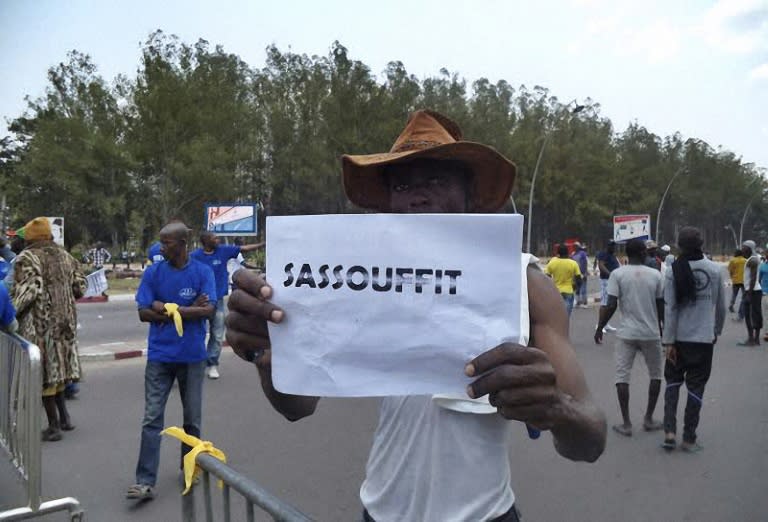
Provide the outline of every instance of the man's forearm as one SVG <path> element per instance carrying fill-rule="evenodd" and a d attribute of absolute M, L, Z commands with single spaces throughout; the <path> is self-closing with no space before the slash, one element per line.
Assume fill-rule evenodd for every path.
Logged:
<path fill-rule="evenodd" d="M 599 315 L 598 328 L 601 329 L 605 327 L 608 323 L 616 311 L 616 307 L 602 306 L 600 308 Z"/>
<path fill-rule="evenodd" d="M 206 306 L 199 306 L 179 307 L 178 310 L 184 320 L 190 320 L 210 317 L 215 312 L 215 308 L 210 305 Z"/>
<path fill-rule="evenodd" d="M 271 367 L 266 368 L 258 367 L 262 388 L 265 395 L 275 410 L 281 414 L 290 421 L 294 422 L 313 414 L 320 397 L 294 395 L 281 393 L 274 388 L 271 376 Z"/>
<path fill-rule="evenodd" d="M 552 430 L 555 448 L 560 455 L 571 460 L 593 462 L 597 460 L 605 449 L 606 435 L 606 420 L 604 414 L 594 404 L 590 399 L 580 401 L 567 394 L 563 393 L 562 401 L 558 407 L 561 420 Z"/>
<path fill-rule="evenodd" d="M 164 314 L 159 313 L 149 308 L 139 310 L 140 321 L 145 322 L 167 322 L 171 320 L 171 318 Z"/>

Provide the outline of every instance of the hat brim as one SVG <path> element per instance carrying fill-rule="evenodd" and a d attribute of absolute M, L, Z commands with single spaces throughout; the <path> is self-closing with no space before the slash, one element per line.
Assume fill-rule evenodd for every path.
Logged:
<path fill-rule="evenodd" d="M 390 211 L 390 191 L 383 174 L 385 166 L 418 159 L 428 159 L 461 161 L 473 171 L 473 178 L 470 194 L 470 210 L 476 212 L 494 212 L 500 209 L 507 201 L 511 193 L 516 175 L 516 165 L 492 148 L 475 142 L 460 141 L 421 150 L 416 150 L 397 153 L 384 153 L 365 155 L 342 155 L 342 168 L 344 188 L 348 198 L 359 207 L 382 211 Z"/>

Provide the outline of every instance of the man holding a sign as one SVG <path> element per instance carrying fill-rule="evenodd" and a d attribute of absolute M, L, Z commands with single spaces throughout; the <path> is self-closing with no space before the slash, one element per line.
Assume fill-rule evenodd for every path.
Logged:
<path fill-rule="evenodd" d="M 516 171 L 515 165 L 488 146 L 463 141 L 457 124 L 433 111 L 414 112 L 390 153 L 342 157 L 345 192 L 355 205 L 391 214 L 429 214 L 420 216 L 363 215 L 274 218 L 268 236 L 267 269 L 271 286 L 262 278 L 243 270 L 234 275 L 238 289 L 230 297 L 227 339 L 239 356 L 257 365 L 263 391 L 275 409 L 291 421 L 313 414 L 319 399 L 311 390 L 330 389 L 338 396 L 385 395 L 361 493 L 365 520 L 518 520 L 508 458 L 508 439 L 515 420 L 527 423 L 531 430 L 551 430 L 557 452 L 569 459 L 593 462 L 605 447 L 606 427 L 604 414 L 594 405 L 568 337 L 568 320 L 562 298 L 551 281 L 520 252 L 521 217 L 495 214 L 509 198 Z M 334 232 L 352 219 L 366 229 L 379 225 L 379 234 L 367 235 L 365 245 L 380 261 L 344 244 L 348 236 L 355 236 L 354 224 L 334 236 L 340 262 L 313 258 L 313 250 L 304 244 L 330 224 Z M 293 242 L 303 245 L 306 260 L 291 262 L 282 254 Z M 315 350 L 297 354 L 288 341 L 304 344 L 315 335 Z M 327 316 L 322 312 L 341 310 L 341 300 L 347 301 L 348 316 Z M 493 286 L 514 289 L 514 295 L 498 298 Z M 375 308 L 388 299 L 398 308 Z M 311 230 L 302 229 L 315 219 L 320 225 Z M 465 247 L 460 253 L 452 249 L 460 240 Z M 450 292 L 449 270 L 453 272 L 454 293 Z M 353 350 L 361 343 L 371 350 Z M 477 223 L 490 228 L 484 235 Z M 296 379 L 304 371 L 311 379 Z M 485 270 L 475 270 L 478 263 L 487 265 Z M 369 379 L 354 380 L 361 373 Z"/>

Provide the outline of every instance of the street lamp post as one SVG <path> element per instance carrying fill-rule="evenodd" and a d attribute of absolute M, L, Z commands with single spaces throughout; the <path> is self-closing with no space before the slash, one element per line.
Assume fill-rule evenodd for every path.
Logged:
<path fill-rule="evenodd" d="M 724 229 L 729 230 L 731 231 L 735 245 L 735 249 L 736 247 L 738 250 L 739 245 L 734 228 L 729 224 L 724 227 Z"/>
<path fill-rule="evenodd" d="M 532 177 L 529 195 L 527 223 L 526 251 L 531 254 L 531 239 L 532 219 L 533 211 L 532 207 L 535 184 L 539 168 L 547 142 L 548 142 L 551 135 L 551 132 L 545 135 L 541 147 L 538 154 L 537 160 Z M 578 103 L 570 113 L 572 116 L 580 112 L 586 108 L 584 105 L 578 105 Z"/>
<path fill-rule="evenodd" d="M 750 201 L 746 207 L 743 214 L 740 225 L 739 240 L 739 244 L 743 244 L 743 230 L 745 221 L 752 204 L 752 200 L 750 200 Z"/>
<path fill-rule="evenodd" d="M 685 167 L 680 167 L 674 174 L 670 180 L 665 190 L 661 199 L 657 213 L 656 224 L 656 231 L 654 239 L 658 242 L 660 239 L 659 235 L 660 225 L 660 218 L 663 207 L 664 202 L 667 195 L 670 189 L 672 184 L 678 175 L 684 171 Z"/>

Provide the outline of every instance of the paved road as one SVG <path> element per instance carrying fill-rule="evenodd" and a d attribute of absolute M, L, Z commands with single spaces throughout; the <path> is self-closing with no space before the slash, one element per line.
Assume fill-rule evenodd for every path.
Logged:
<path fill-rule="evenodd" d="M 528 440 L 522 424 L 510 440 L 513 481 L 520 505 L 528 520 L 547 521 L 619 520 L 708 521 L 762 521 L 768 509 L 765 480 L 768 463 L 768 348 L 746 349 L 734 345 L 743 336 L 742 325 L 728 321 L 727 330 L 717 347 L 712 378 L 706 392 L 699 435 L 706 450 L 698 454 L 666 453 L 659 449 L 660 433 L 637 432 L 630 440 L 609 432 L 607 451 L 595 465 L 568 462 L 554 452 L 548 434 L 537 441 Z M 255 369 L 226 352 L 222 361 L 222 379 L 205 383 L 204 436 L 226 451 L 230 464 L 321 521 L 356 520 L 360 508 L 357 495 L 376 418 L 377 399 L 325 399 L 314 416 L 291 425 L 272 411 L 259 391 Z M 77 429 L 60 442 L 43 445 L 44 491 L 48 497 L 72 495 L 82 500 L 91 521 L 178 521 L 180 517 L 176 443 L 164 443 L 157 500 L 137 506 L 121 498 L 133 477 L 143 404 L 142 387 L 143 359 L 87 364 L 81 399 L 70 403 Z M 610 337 L 607 345 L 596 346 L 591 342 L 596 310 L 574 310 L 572 333 L 577 353 L 597 402 L 606 410 L 610 423 L 618 420 L 612 373 L 612 354 Z M 641 423 L 647 379 L 644 364 L 637 362 L 632 385 L 631 410 L 636 424 Z M 0 462 L 0 506 L 8 506 L 19 488 L 11 482 L 6 462 Z M 172 395 L 166 424 L 173 425 L 181 422 L 177 394 Z"/>

